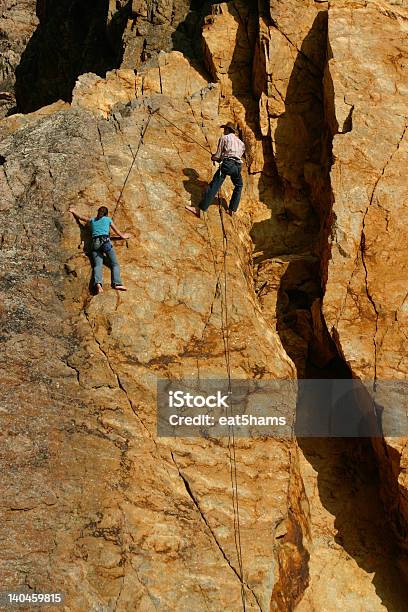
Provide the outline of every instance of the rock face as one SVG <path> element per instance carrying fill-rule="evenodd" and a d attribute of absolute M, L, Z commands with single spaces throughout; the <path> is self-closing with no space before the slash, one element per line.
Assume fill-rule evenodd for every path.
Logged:
<path fill-rule="evenodd" d="M 91 5 L 79 3 L 74 0 L 44 0 L 38 4 L 39 25 L 25 49 L 16 72 L 16 96 L 18 109 L 23 112 L 29 112 L 61 99 L 70 101 L 73 88 L 78 75 L 90 71 L 104 76 L 106 71 L 116 66 L 120 55 L 121 39 L 115 34 L 110 37 L 107 25 L 108 9 L 106 0 L 98 0 Z"/>
<path fill-rule="evenodd" d="M 1 414 L 3 482 L 1 571 L 3 587 L 65 592 L 67 610 L 241 610 L 276 610 L 403 610 L 408 598 L 395 559 L 405 562 L 389 533 L 378 495 L 378 476 L 370 441 L 328 440 L 236 439 L 235 449 L 239 498 L 239 531 L 231 497 L 231 440 L 158 438 L 156 431 L 156 379 L 209 378 L 290 379 L 294 386 L 284 401 L 289 415 L 296 413 L 296 376 L 406 378 L 403 320 L 406 279 L 403 218 L 406 104 L 404 78 L 406 11 L 395 3 L 286 1 L 207 3 L 164 1 L 104 2 L 88 11 L 69 0 L 36 3 L 40 26 L 29 43 L 17 71 L 17 91 L 22 111 L 44 106 L 31 114 L 10 116 L 0 121 L 1 249 L 1 307 L 4 373 Z M 210 150 L 214 151 L 221 122 L 235 120 L 247 145 L 244 194 L 238 215 L 231 219 L 216 205 L 201 222 L 184 211 L 185 204 L 197 204 L 211 175 Z M 116 224 L 133 238 L 115 243 L 128 293 L 120 294 L 110 288 L 106 269 L 103 295 L 90 294 L 89 234 L 67 211 L 71 205 L 87 216 L 106 204 Z M 399 528 L 400 543 L 407 543 L 403 441 L 375 441 L 384 503 Z M 191 43 L 187 39 L 203 18 L 201 35 Z M 232 190 L 227 181 L 217 203 L 228 200 Z M 197 66 L 197 44 L 202 46 L 204 66 Z"/>
<path fill-rule="evenodd" d="M 403 214 L 407 196 L 405 183 L 401 177 L 407 154 L 406 135 L 407 79 L 405 70 L 408 54 L 408 38 L 405 32 L 408 13 L 396 7 L 387 10 L 373 3 L 355 3 L 352 10 L 346 3 L 336 2 L 329 11 L 329 40 L 332 57 L 329 61 L 326 79 L 326 100 L 333 136 L 333 166 L 331 172 L 331 182 L 333 193 L 332 229 L 324 306 L 325 319 L 331 332 L 336 334 L 346 360 L 358 376 L 368 379 L 405 378 L 408 370 L 408 357 L 404 350 L 404 328 L 407 322 L 406 261 L 405 245 L 407 237 Z M 382 46 L 375 34 L 380 28 L 382 32 Z M 364 47 L 357 45 L 357 38 L 364 39 Z M 347 29 L 350 43 L 343 38 Z"/>
<path fill-rule="evenodd" d="M 20 61 L 22 53 L 36 28 L 38 21 L 36 14 L 36 4 L 35 0 L 3 0 L 0 5 L 0 117 L 4 117 L 9 111 L 15 107 L 15 71 Z"/>
<path fill-rule="evenodd" d="M 201 17 L 201 10 L 188 0 L 99 0 L 91 6 L 72 0 L 23 0 L 13 1 L 5 0 L 0 7 L 0 31 L 2 35 L 0 46 L 0 92 L 1 116 L 5 115 L 17 103 L 18 109 L 27 113 L 61 99 L 71 102 L 71 94 L 78 76 L 87 72 L 92 72 L 104 77 L 106 72 L 113 68 L 136 69 L 145 61 L 155 57 L 159 52 L 174 49 L 182 50 L 192 57 L 198 52 L 196 31 Z"/>
<path fill-rule="evenodd" d="M 408 82 L 406 71 L 408 59 L 408 10 L 399 3 L 354 2 L 352 8 L 347 2 L 335 1 L 329 10 L 329 45 L 331 55 L 325 78 L 325 95 L 328 117 L 333 135 L 333 164 L 330 177 L 333 195 L 333 205 L 330 221 L 329 251 L 326 256 L 327 280 L 324 301 L 324 315 L 329 330 L 355 377 L 375 381 L 408 379 L 408 359 L 406 333 L 408 320 L 406 203 L 408 199 L 407 183 L 403 178 L 408 156 L 407 124 Z M 393 513 L 400 537 L 407 546 L 408 486 L 405 467 L 407 460 L 406 440 L 387 438 L 386 447 L 376 442 L 383 474 L 384 499 Z M 405 411 L 400 426 L 401 436 L 407 431 Z M 397 409 L 395 404 L 387 407 L 392 411 Z"/>
<path fill-rule="evenodd" d="M 112 114 L 106 119 L 107 102 L 115 77 L 118 92 L 124 87 L 122 75 L 108 77 L 103 93 L 93 79 L 79 81 L 72 106 L 22 126 L 1 142 L 2 180 L 5 193 L 2 245 L 7 274 L 3 279 L 4 327 L 8 372 L 3 430 L 9 434 L 6 461 L 19 469 L 19 477 L 11 470 L 4 489 L 5 521 L 14 534 L 13 548 L 3 552 L 7 561 L 6 584 L 28 584 L 51 588 L 50 578 L 67 595 L 70 610 L 84 610 L 99 605 L 121 609 L 199 609 L 240 608 L 241 592 L 234 540 L 227 442 L 156 439 L 155 377 L 225 377 L 225 354 L 222 331 L 226 296 L 229 302 L 229 328 L 233 377 L 293 378 L 295 372 L 278 339 L 262 315 L 251 287 L 248 253 L 230 220 L 214 208 L 204 224 L 184 215 L 184 205 L 197 198 L 208 175 L 208 155 L 166 121 L 170 120 L 198 142 L 215 144 L 219 87 L 210 87 L 180 54 L 174 53 L 158 68 L 144 73 L 145 94 L 124 105 L 112 96 Z M 307 576 L 307 553 L 302 543 L 308 509 L 297 472 L 297 451 L 293 443 L 261 439 L 237 441 L 245 590 L 248 607 L 267 609 L 273 601 L 296 601 Z M 123 297 L 108 289 L 102 296 L 89 298 L 88 238 L 66 211 L 73 203 L 88 215 L 101 203 L 109 205 L 117 225 L 134 233 L 131 242 L 116 246 L 129 292 Z M 117 199 L 149 115 L 146 104 L 160 106 L 160 115 L 153 116 L 121 201 Z M 223 222 L 228 242 L 227 258 L 228 296 L 223 287 Z M 185 75 L 183 95 L 175 93 L 171 74 Z M 95 103 L 95 113 L 88 111 L 92 90 L 103 98 L 105 106 Z M 285 583 L 288 567 L 296 586 L 293 596 Z"/>
<path fill-rule="evenodd" d="M 373 354 L 364 355 L 359 348 L 360 341 L 365 342 L 370 323 L 362 314 L 364 310 L 350 310 L 348 319 L 343 309 L 349 280 L 360 244 L 360 232 L 355 242 L 357 251 L 346 260 L 338 253 L 333 256 L 338 240 L 336 234 L 338 219 L 346 219 L 342 239 L 350 239 L 352 219 L 350 209 L 356 186 L 369 176 L 365 166 L 357 159 L 363 160 L 367 149 L 374 155 L 379 131 L 375 126 L 383 121 L 369 97 L 374 79 L 392 80 L 380 101 L 384 114 L 391 105 L 391 98 L 399 83 L 402 91 L 395 104 L 396 125 L 389 117 L 382 125 L 384 141 L 394 140 L 396 146 L 404 128 L 404 77 L 395 76 L 394 59 L 388 50 L 399 47 L 395 54 L 403 66 L 405 11 L 372 3 L 367 6 L 332 2 L 328 14 L 326 3 L 304 2 L 300 3 L 272 2 L 262 10 L 254 73 L 254 90 L 259 99 L 261 131 L 264 137 L 263 150 L 269 152 L 264 139 L 271 139 L 277 177 L 270 182 L 280 182 L 281 190 L 269 189 L 267 196 L 273 211 L 272 218 L 262 224 L 262 235 L 256 223 L 250 234 L 262 248 L 261 262 L 256 267 L 260 301 L 268 320 L 275 320 L 284 346 L 295 362 L 300 376 L 307 372 L 319 376 L 319 368 L 335 362 L 337 350 L 355 376 L 364 378 L 364 371 L 355 367 L 350 355 L 357 355 L 361 363 L 375 365 Z M 360 536 L 368 527 L 351 516 L 345 524 L 341 519 L 345 510 L 343 499 L 351 496 L 339 483 L 334 494 L 326 485 L 338 470 L 349 470 L 339 457 L 350 452 L 354 455 L 353 445 L 331 444 L 329 449 L 320 443 L 301 443 L 306 458 L 300 465 L 310 505 L 312 545 L 309 565 L 310 582 L 300 605 L 300 609 L 321 608 L 334 599 L 340 606 L 365 607 L 361 600 L 344 602 L 342 580 L 354 583 L 370 602 L 369 607 L 382 607 L 365 580 L 360 566 L 351 568 L 343 552 L 361 548 Z M 405 518 L 400 522 L 406 497 L 403 481 L 403 461 L 391 450 L 404 444 L 389 441 L 392 460 L 385 459 L 382 445 L 375 441 L 379 458 L 385 506 L 394 509 L 395 526 L 399 526 L 402 543 L 406 543 Z M 404 301 L 406 280 L 406 254 L 400 249 L 400 263 L 395 271 L 402 293 L 395 298 L 398 305 Z M 359 89 L 360 130 L 355 132 L 347 96 Z M 374 554 L 380 564 L 375 568 L 371 561 L 360 564 L 381 575 L 388 572 L 382 565 L 382 547 L 388 548 L 385 539 Z M 401 175 L 383 189 L 403 205 Z M 381 532 L 381 520 L 373 515 L 358 493 L 356 503 Z M 367 144 L 367 108 L 373 109 L 372 144 Z M 399 240 L 394 234 L 380 231 L 391 252 Z M 403 362 L 404 350 L 399 339 L 394 337 L 389 344 Z M 320 376 L 343 377 L 348 372 L 335 366 Z M 384 18 L 387 37 L 380 46 L 378 39 Z M 387 275 L 384 268 L 383 274 L 372 273 L 380 288 Z M 397 608 L 402 605 L 387 593 L 383 592 L 384 599 Z M 284 221 L 285 212 L 290 235 L 280 225 L 273 231 L 278 219 Z M 337 582 L 330 574 L 334 565 L 343 578 Z M 397 208 L 393 211 L 397 224 L 402 223 L 403 216 Z M 359 302 L 350 294 L 347 301 L 356 309 Z M 365 283 L 359 292 L 362 301 L 367 299 Z M 331 251 L 327 246 L 327 234 L 332 232 Z M 324 320 L 321 314 L 321 298 L 324 292 Z M 398 584 L 398 580 L 388 575 L 389 584 Z M 340 57 L 345 62 L 337 64 L 336 47 Z M 344 261 L 350 261 L 349 277 Z M 382 258 L 383 250 L 377 250 L 377 259 Z M 336 523 L 332 524 L 333 514 L 339 514 Z M 350 45 L 350 30 L 356 34 Z M 375 581 L 379 593 L 384 587 Z M 356 55 L 348 55 L 349 45 Z M 349 150 L 345 139 L 354 144 Z M 332 173 L 328 174 L 334 155 Z M 339 163 L 345 154 L 344 167 Z M 332 533 L 331 543 L 325 538 Z M 328 494 L 332 502 L 324 502 Z M 320 259 L 321 281 L 318 272 Z M 316 477 L 319 493 L 315 490 Z"/>
<path fill-rule="evenodd" d="M 121 64 L 122 68 L 137 68 L 145 61 L 157 55 L 158 52 L 182 48 L 191 55 L 195 55 L 196 47 L 195 42 L 196 28 L 200 15 L 201 2 L 191 2 L 191 0 L 134 0 L 130 2 L 126 0 L 110 0 L 109 5 L 108 24 L 112 27 L 122 29 L 123 53 Z"/>
<path fill-rule="evenodd" d="M 223 99 L 232 109 L 235 119 L 239 123 L 247 145 L 247 159 L 250 176 L 248 222 L 253 243 L 256 283 L 264 313 L 278 330 L 284 346 L 296 364 L 299 375 L 304 374 L 305 362 L 311 345 L 319 343 L 313 328 L 320 325 L 320 314 L 313 319 L 311 308 L 321 295 L 318 273 L 318 218 L 307 181 L 309 168 L 316 168 L 322 146 L 315 142 L 323 121 L 323 107 L 317 96 L 322 93 L 322 81 L 326 35 L 325 16 L 314 3 L 304 2 L 295 13 L 290 3 L 272 3 L 257 17 L 256 3 L 239 2 L 215 6 L 203 27 L 204 48 L 207 67 L 213 78 L 220 81 Z M 309 27 L 313 29 L 314 48 L 310 52 L 313 64 L 301 50 L 301 37 L 289 43 L 287 36 L 299 28 L 300 22 L 306 37 Z M 229 34 L 225 45 L 225 32 Z M 330 350 L 326 360 L 332 357 Z"/>

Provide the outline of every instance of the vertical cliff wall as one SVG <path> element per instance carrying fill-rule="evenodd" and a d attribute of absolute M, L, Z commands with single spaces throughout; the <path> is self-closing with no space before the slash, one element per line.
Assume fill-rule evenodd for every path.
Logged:
<path fill-rule="evenodd" d="M 20 62 L 22 54 L 33 34 L 38 24 L 38 19 L 36 15 L 36 4 L 35 0 L 4 0 L 0 5 L 0 117 L 4 117 L 9 112 L 15 109 L 15 71 Z"/>
<path fill-rule="evenodd" d="M 391 536 L 378 495 L 378 475 L 369 444 L 348 441 L 300 442 L 261 438 L 236 441 L 243 579 L 238 558 L 227 440 L 156 438 L 155 379 L 226 377 L 225 333 L 228 329 L 233 378 L 294 380 L 293 391 L 284 401 L 289 415 L 296 411 L 296 377 L 314 374 L 404 378 L 403 323 L 405 278 L 402 167 L 405 142 L 404 73 L 406 12 L 400 3 L 328 3 L 315 1 L 194 3 L 164 2 L 106 2 L 88 12 L 73 2 L 37 2 L 39 25 L 20 62 L 16 83 L 21 109 L 28 110 L 64 98 L 29 115 L 14 114 L 0 122 L 1 243 L 4 398 L 1 408 L 3 443 L 2 523 L 4 528 L 1 568 L 4 586 L 65 591 L 68 609 L 214 610 L 247 608 L 257 610 L 403 610 L 407 596 L 395 560 L 404 562 Z M 184 213 L 184 204 L 197 203 L 213 169 L 209 161 L 222 121 L 235 119 L 247 146 L 244 195 L 238 216 L 231 220 L 215 205 L 202 223 Z M 115 244 L 129 291 L 119 296 L 105 284 L 104 295 L 90 295 L 89 235 L 67 213 L 70 205 L 89 215 L 101 204 L 108 206 L 118 226 L 132 234 L 130 242 Z M 389 507 L 402 544 L 405 540 L 404 440 L 376 443 L 385 508 Z M 220 202 L 232 192 L 226 183 Z M 387 284 L 376 283 L 379 268 Z"/>
<path fill-rule="evenodd" d="M 2 251 L 6 275 L 3 282 L 5 349 L 7 372 L 4 432 L 8 433 L 8 476 L 3 488 L 4 516 L 10 540 L 3 550 L 6 582 L 51 589 L 56 583 L 67 595 L 70 610 L 83 610 L 99 605 L 122 609 L 197 609 L 240 608 L 241 586 L 235 546 L 227 441 L 156 439 L 155 382 L 157 377 L 226 377 L 224 337 L 225 298 L 222 280 L 224 241 L 219 209 L 212 209 L 204 225 L 184 215 L 184 205 L 198 197 L 210 171 L 207 152 L 188 140 L 187 133 L 204 145 L 213 144 L 217 132 L 219 87 L 210 86 L 179 53 L 160 56 L 158 66 L 137 74 L 120 70 L 105 80 L 92 76 L 80 77 L 70 107 L 54 107 L 31 116 L 9 118 L 2 128 L 10 134 L 2 140 L 2 186 L 4 190 Z M 267 609 L 273 600 L 297 601 L 307 580 L 307 557 L 302 534 L 307 535 L 307 506 L 297 468 L 297 450 L 293 442 L 257 439 L 237 442 L 245 596 L 249 609 Z M 232 376 L 247 378 L 294 378 L 294 369 L 273 329 L 268 326 L 259 308 L 251 282 L 250 259 L 229 218 L 222 218 L 228 240 L 227 271 Z M 88 238 L 66 212 L 73 203 L 86 215 L 103 203 L 110 207 L 116 224 L 131 231 L 134 239 L 116 247 L 129 290 L 125 297 L 108 290 L 101 296 L 89 296 Z M 121 202 L 116 202 L 149 116 L 147 104 L 160 107 L 160 115 L 153 116 Z M 295 411 L 296 388 L 287 409 Z M 286 585 L 288 567 L 295 586 Z M 178 125 L 176 130 L 163 117 Z"/>
<path fill-rule="evenodd" d="M 342 277 L 335 277 L 331 285 L 326 262 L 341 275 L 345 272 L 344 263 L 335 264 L 331 254 L 336 242 L 336 200 L 340 196 L 341 217 L 354 227 L 358 218 L 348 207 L 354 189 L 360 190 L 358 174 L 366 171 L 355 152 L 366 149 L 366 131 L 353 132 L 353 109 L 347 97 L 361 83 L 359 98 L 362 125 L 367 122 L 365 108 L 371 104 L 363 95 L 376 96 L 385 109 L 392 104 L 380 93 L 372 93 L 372 83 L 396 79 L 393 65 L 404 66 L 404 9 L 372 3 L 365 7 L 356 5 L 365 26 L 355 25 L 354 53 L 365 57 L 365 63 L 347 57 L 349 45 L 348 19 L 356 19 L 354 9 L 340 3 L 296 2 L 296 11 L 290 3 L 263 3 L 254 66 L 254 92 L 259 101 L 263 151 L 267 151 L 269 174 L 267 200 L 272 211 L 261 224 L 254 223 L 251 233 L 255 248 L 256 278 L 264 314 L 276 324 L 285 348 L 296 363 L 299 375 L 339 377 L 350 376 L 365 378 L 363 374 L 347 356 L 330 314 L 338 321 L 344 315 L 341 306 L 330 309 L 334 296 L 347 289 Z M 399 579 L 388 572 L 386 559 L 399 557 L 403 566 L 407 564 L 401 555 L 391 549 L 382 557 L 387 548 L 386 519 L 381 510 L 373 515 L 364 500 L 364 496 L 374 496 L 380 509 L 381 502 L 375 490 L 376 474 L 370 469 L 376 462 L 369 444 L 339 443 L 301 442 L 307 461 L 301 464 L 311 507 L 312 537 L 315 543 L 309 565 L 312 580 L 303 600 L 303 606 L 323 605 L 333 595 L 331 571 L 334 564 L 345 579 L 365 589 L 362 569 L 374 571 L 376 588 L 386 605 L 399 607 L 401 600 L 392 598 L 399 589 Z M 391 448 L 404 446 L 404 439 L 389 441 L 388 449 L 376 440 L 383 493 L 382 500 L 387 510 L 393 509 L 394 526 L 405 541 L 403 466 Z M 348 516 L 344 500 L 354 494 L 340 480 L 333 486 L 339 472 L 347 473 L 355 461 L 360 466 L 360 477 L 367 482 L 367 490 L 355 485 L 356 507 Z M 340 133 L 346 133 L 356 144 L 349 167 L 355 174 L 336 192 L 336 177 L 345 178 L 344 168 L 336 172 L 337 159 L 347 148 Z M 361 309 L 351 317 L 361 331 L 355 336 L 347 322 L 343 327 L 354 354 L 359 354 L 359 344 L 366 321 Z M 377 541 L 376 566 L 364 552 L 362 536 Z M 400 250 L 396 272 L 401 288 L 405 286 L 404 255 Z M 339 66 L 333 58 L 332 37 L 337 41 L 347 62 Z M 355 552 L 360 566 L 350 572 L 343 550 Z M 404 353 L 399 340 L 390 338 L 389 343 L 403 364 Z M 387 245 L 399 245 L 399 230 L 382 236 Z M 383 128 L 396 143 L 402 134 L 388 123 Z M 343 548 L 342 552 L 324 538 L 331 532 Z M 378 38 L 383 18 L 387 38 L 379 45 Z M 404 115 L 396 97 L 396 113 L 403 125 Z M 339 582 L 336 588 L 337 601 L 344 596 Z M 333 69 L 337 78 L 335 85 L 327 76 Z M 331 564 L 327 562 L 327 545 L 332 548 Z M 401 196 L 399 186 L 391 196 L 397 200 Z M 337 124 L 333 120 L 335 111 L 342 115 Z M 262 206 L 258 202 L 256 214 L 262 214 Z M 402 324 L 397 324 L 400 334 L 404 333 Z M 377 250 L 377 259 L 382 257 L 382 250 Z M 319 496 L 315 495 L 316 476 Z M 397 406 L 387 405 L 395 413 Z M 365 71 L 372 72 L 366 81 Z M 395 91 L 391 84 L 385 90 Z M 379 605 L 373 598 L 370 605 Z M 321 313 L 323 295 L 325 307 Z"/>
<path fill-rule="evenodd" d="M 407 232 L 405 220 L 407 189 L 404 172 L 407 160 L 407 74 L 408 40 L 407 35 L 408 13 L 402 2 L 380 3 L 374 2 L 349 4 L 338 1 L 331 6 L 329 13 L 329 60 L 325 80 L 327 114 L 333 136 L 333 161 L 331 180 L 333 207 L 329 218 L 330 236 L 325 266 L 327 279 L 324 301 L 324 315 L 331 334 L 354 376 L 380 384 L 385 380 L 404 381 L 407 377 L 406 331 L 407 327 Z M 408 514 L 406 469 L 406 411 L 398 420 L 399 437 L 375 442 L 381 469 L 385 503 L 392 513 L 394 525 L 405 548 L 407 544 L 407 520 Z M 383 421 L 387 422 L 387 413 L 398 410 L 398 398 L 389 396 L 384 405 Z"/>

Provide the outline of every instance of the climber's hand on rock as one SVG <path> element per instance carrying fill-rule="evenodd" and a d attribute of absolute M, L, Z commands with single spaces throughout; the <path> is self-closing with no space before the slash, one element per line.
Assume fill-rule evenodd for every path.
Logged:
<path fill-rule="evenodd" d="M 125 233 L 121 235 L 122 239 L 129 240 L 131 237 L 132 236 L 128 233 Z"/>

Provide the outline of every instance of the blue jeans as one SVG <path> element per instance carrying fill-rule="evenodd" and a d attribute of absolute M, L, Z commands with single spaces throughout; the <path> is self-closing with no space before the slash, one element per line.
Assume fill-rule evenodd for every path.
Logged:
<path fill-rule="evenodd" d="M 241 174 L 241 168 L 242 164 L 229 158 L 223 161 L 220 165 L 211 182 L 207 188 L 202 201 L 199 206 L 200 210 L 207 211 L 212 202 L 222 185 L 226 177 L 229 175 L 234 185 L 234 189 L 229 206 L 229 210 L 233 212 L 237 211 L 241 197 L 243 186 L 243 182 Z"/>
<path fill-rule="evenodd" d="M 98 284 L 103 285 L 103 268 L 104 256 L 99 249 L 101 242 L 98 238 L 94 238 L 93 241 L 92 257 L 93 263 L 93 277 L 94 285 Z M 111 270 L 112 285 L 122 285 L 120 274 L 120 266 L 114 249 L 112 248 L 105 256 L 109 263 Z"/>

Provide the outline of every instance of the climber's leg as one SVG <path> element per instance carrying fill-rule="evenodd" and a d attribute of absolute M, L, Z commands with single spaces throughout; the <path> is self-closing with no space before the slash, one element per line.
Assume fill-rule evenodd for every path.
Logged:
<path fill-rule="evenodd" d="M 99 294 L 101 292 L 103 281 L 103 258 L 102 254 L 100 254 L 98 250 L 92 250 L 93 270 L 93 283 Z"/>
<path fill-rule="evenodd" d="M 112 286 L 116 289 L 121 290 L 125 290 L 127 289 L 123 286 L 120 274 L 120 268 L 118 260 L 115 252 L 113 248 L 107 253 L 107 255 L 111 269 L 111 278 Z"/>
<path fill-rule="evenodd" d="M 199 206 L 199 209 L 204 212 L 207 211 L 213 200 L 216 195 L 221 187 L 227 175 L 222 172 L 223 164 L 221 164 L 207 188 L 205 192 L 204 196 Z"/>
<path fill-rule="evenodd" d="M 199 208 L 191 206 L 185 206 L 186 210 L 187 210 L 199 218 L 201 217 L 201 211 L 207 211 L 214 198 L 224 181 L 227 176 L 221 172 L 221 166 L 220 166 L 206 190 L 202 200 L 199 205 Z"/>
<path fill-rule="evenodd" d="M 231 199 L 229 207 L 229 213 L 232 214 L 236 212 L 238 208 L 240 202 L 243 186 L 243 182 L 241 172 L 241 165 L 236 161 L 234 171 L 230 175 L 232 181 L 234 185 L 234 190 Z"/>

